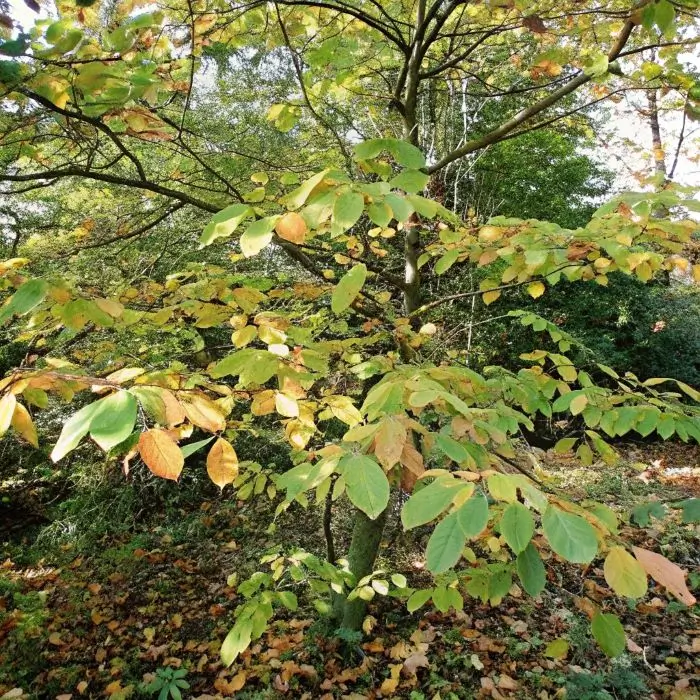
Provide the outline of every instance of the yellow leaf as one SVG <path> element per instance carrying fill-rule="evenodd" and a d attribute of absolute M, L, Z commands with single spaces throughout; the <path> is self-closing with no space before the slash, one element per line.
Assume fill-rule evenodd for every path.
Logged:
<path fill-rule="evenodd" d="M 502 238 L 504 233 L 504 229 L 498 227 L 492 226 L 483 226 L 480 230 L 478 236 L 480 241 L 488 243 L 494 242 Z"/>
<path fill-rule="evenodd" d="M 8 391 L 0 400 L 0 437 L 6 433 L 12 421 L 16 405 L 17 404 L 15 395 Z"/>
<path fill-rule="evenodd" d="M 577 415 L 581 413 L 585 408 L 588 404 L 588 399 L 586 395 L 580 394 L 573 399 L 570 404 L 570 411 L 573 415 Z"/>
<path fill-rule="evenodd" d="M 34 447 L 38 449 L 38 440 L 36 428 L 28 411 L 22 404 L 16 403 L 14 412 L 12 416 L 11 424 L 15 431 Z"/>
<path fill-rule="evenodd" d="M 121 317 L 124 311 L 124 307 L 121 303 L 108 299 L 98 298 L 95 299 L 95 303 L 102 311 L 115 318 Z"/>
<path fill-rule="evenodd" d="M 257 335 L 257 330 L 254 326 L 248 325 L 240 329 L 236 330 L 232 334 L 231 339 L 236 348 L 241 348 L 247 345 L 255 339 Z"/>
<path fill-rule="evenodd" d="M 532 283 L 527 286 L 527 291 L 529 295 L 533 298 L 538 298 L 544 294 L 546 287 L 541 281 L 537 281 Z"/>
<path fill-rule="evenodd" d="M 501 291 L 488 291 L 482 294 L 482 298 L 485 305 L 489 305 L 498 299 L 501 295 Z"/>
<path fill-rule="evenodd" d="M 199 394 L 189 394 L 185 396 L 181 396 L 181 404 L 187 417 L 192 424 L 209 432 L 219 432 L 223 431 L 226 425 L 226 421 L 218 406 L 214 402 Z"/>
<path fill-rule="evenodd" d="M 265 416 L 275 411 L 275 392 L 272 390 L 264 390 L 256 394 L 251 404 L 251 413 L 255 416 Z"/>
<path fill-rule="evenodd" d="M 277 413 L 283 416 L 293 418 L 299 416 L 299 407 L 297 401 L 293 398 L 281 393 L 277 393 L 275 397 L 275 406 Z"/>
<path fill-rule="evenodd" d="M 237 478 L 239 470 L 237 455 L 232 445 L 226 439 L 218 438 L 210 450 L 207 457 L 207 471 L 210 478 L 219 488 L 223 490 L 224 486 L 231 483 Z"/>
<path fill-rule="evenodd" d="M 400 680 L 400 674 L 404 664 L 392 664 L 389 666 L 391 675 L 390 678 L 385 679 L 379 689 L 383 696 L 391 695 L 395 693 L 398 687 Z"/>
<path fill-rule="evenodd" d="M 380 426 L 375 438 L 375 444 L 374 451 L 379 463 L 383 466 L 385 470 L 389 470 L 400 461 L 407 438 L 407 432 L 406 427 L 401 421 L 394 417 L 389 416 L 382 419 Z"/>
<path fill-rule="evenodd" d="M 647 591 L 647 577 L 644 568 L 635 558 L 622 547 L 617 546 L 611 548 L 604 563 L 604 578 L 616 594 L 630 598 L 639 598 L 645 595 Z"/>
<path fill-rule="evenodd" d="M 181 450 L 165 431 L 158 429 L 151 429 L 141 434 L 138 445 L 140 455 L 146 465 L 156 476 L 177 481 L 184 465 L 184 457 Z"/>

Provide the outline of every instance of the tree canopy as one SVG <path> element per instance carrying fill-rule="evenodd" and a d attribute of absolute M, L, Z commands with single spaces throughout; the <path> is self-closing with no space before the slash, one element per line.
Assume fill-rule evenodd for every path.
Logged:
<path fill-rule="evenodd" d="M 519 444 L 543 420 L 562 425 L 554 449 L 575 454 L 583 464 L 616 461 L 613 439 L 630 434 L 700 442 L 700 392 L 685 381 L 620 373 L 603 362 L 587 362 L 583 342 L 530 304 L 501 314 L 538 338 L 516 367 L 474 367 L 451 322 L 522 291 L 532 300 L 619 280 L 700 283 L 696 189 L 673 182 L 679 155 L 692 144 L 684 126 L 700 114 L 700 83 L 692 65 L 698 34 L 696 0 L 590 2 L 422 0 L 285 0 L 89 3 L 64 1 L 30 28 L 16 28 L 6 11 L 0 65 L 0 178 L 5 231 L 0 323 L 23 354 L 0 382 L 0 431 L 39 447 L 35 417 L 60 404 L 64 423 L 49 455 L 56 464 L 90 441 L 105 457 L 173 481 L 202 453 L 212 482 L 242 498 L 277 498 L 277 512 L 314 503 L 330 524 L 337 503 L 350 503 L 356 513 L 348 552 L 337 551 L 327 525 L 327 556 L 288 551 L 264 560 L 262 569 L 238 587 L 243 600 L 220 654 L 227 665 L 263 633 L 276 608 L 297 606 L 292 584 L 308 584 L 343 629 L 358 629 L 374 596 L 393 595 L 414 611 L 431 601 L 438 609 L 461 608 L 467 595 L 498 606 L 515 582 L 535 596 L 547 585 L 542 550 L 577 565 L 603 558 L 606 581 L 616 595 L 633 599 L 645 594 L 649 575 L 686 606 L 695 602 L 680 568 L 656 552 L 630 546 L 620 534 L 618 516 L 600 503 L 574 501 L 518 463 Z M 667 99 L 684 129 L 674 154 L 666 156 L 650 109 L 655 174 L 640 177 L 639 190 L 607 196 L 611 173 L 584 152 L 618 100 L 636 93 Z M 396 504 L 405 530 L 431 525 L 425 558 L 432 585 L 414 588 L 400 571 L 373 570 L 391 504 Z M 287 444 L 288 469 L 279 472 L 236 449 L 263 426 L 274 429 Z M 618 618 L 596 609 L 591 631 L 607 655 L 620 654 L 626 643 Z"/>

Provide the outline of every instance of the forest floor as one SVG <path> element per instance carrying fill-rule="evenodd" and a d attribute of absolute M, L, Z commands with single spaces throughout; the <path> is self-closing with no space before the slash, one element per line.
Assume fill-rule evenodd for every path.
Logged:
<path fill-rule="evenodd" d="M 119 699 L 156 697 L 144 687 L 166 669 L 182 669 L 191 689 L 182 691 L 185 698 L 295 699 L 354 700 L 392 697 L 413 700 L 443 700 L 477 698 L 519 698 L 593 700 L 613 698 L 698 700 L 700 669 L 700 604 L 687 609 L 652 584 L 648 595 L 634 604 L 602 602 L 608 592 L 598 561 L 584 583 L 580 569 L 550 560 L 548 590 L 535 600 L 522 595 L 517 588 L 495 609 L 468 598 L 463 612 L 442 614 L 427 606 L 410 615 L 399 602 L 386 598 L 374 603 L 364 633 L 355 639 L 340 639 L 316 614 L 310 600 L 302 599 L 298 612 L 282 614 L 264 635 L 227 670 L 219 660 L 219 646 L 232 624 L 232 613 L 240 599 L 227 577 L 236 572 L 239 580 L 255 569 L 266 548 L 286 537 L 285 545 L 322 551 L 320 524 L 312 510 L 292 509 L 279 521 L 276 535 L 265 533 L 274 509 L 269 504 L 238 503 L 225 495 L 189 504 L 152 509 L 137 521 L 87 539 L 69 527 L 35 528 L 31 538 L 26 531 L 5 544 L 0 564 L 0 698 Z M 700 495 L 700 449 L 679 445 L 626 447 L 622 466 L 581 469 L 563 459 L 549 460 L 540 475 L 567 489 L 574 498 L 594 498 L 624 513 L 652 500 L 676 500 Z M 689 588 L 700 590 L 700 557 L 697 526 L 681 524 L 679 511 L 669 510 L 664 518 L 651 518 L 645 527 L 624 526 L 625 533 L 633 542 L 661 552 L 690 571 Z M 628 636 L 628 651 L 615 661 L 606 658 L 591 638 L 588 615 L 597 602 L 621 616 Z M 410 581 L 423 576 L 419 542 L 403 540 L 394 525 L 397 539 L 391 544 L 392 559 L 400 558 Z M 106 503 L 107 514 L 119 519 L 119 509 Z M 645 521 L 643 505 L 637 517 Z"/>

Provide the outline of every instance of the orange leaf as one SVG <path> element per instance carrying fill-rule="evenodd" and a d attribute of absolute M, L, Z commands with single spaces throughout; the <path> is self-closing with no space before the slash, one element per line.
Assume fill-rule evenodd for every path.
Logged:
<path fill-rule="evenodd" d="M 151 429 L 141 434 L 138 445 L 141 457 L 149 469 L 156 475 L 160 477 L 177 481 L 184 465 L 184 457 L 179 447 L 164 431 L 157 429 Z"/>
<path fill-rule="evenodd" d="M 421 477 L 425 471 L 424 462 L 422 455 L 411 443 L 408 439 L 404 444 L 400 460 L 404 468 L 401 474 L 401 486 L 404 491 L 408 493 L 412 492 L 417 479 Z"/>
<path fill-rule="evenodd" d="M 697 601 L 685 584 L 685 571 L 675 564 L 659 554 L 639 547 L 633 547 L 635 556 L 647 573 L 656 581 L 663 586 L 675 597 L 686 605 L 691 606 Z"/>
<path fill-rule="evenodd" d="M 300 215 L 294 212 L 289 212 L 280 218 L 277 222 L 275 228 L 278 235 L 282 238 L 293 243 L 298 244 L 303 243 L 305 239 L 305 235 L 308 229 L 305 221 Z"/>
<path fill-rule="evenodd" d="M 210 478 L 219 488 L 223 490 L 224 486 L 233 482 L 238 477 L 238 459 L 235 451 L 232 445 L 226 439 L 218 438 L 210 450 L 207 457 L 207 471 Z"/>

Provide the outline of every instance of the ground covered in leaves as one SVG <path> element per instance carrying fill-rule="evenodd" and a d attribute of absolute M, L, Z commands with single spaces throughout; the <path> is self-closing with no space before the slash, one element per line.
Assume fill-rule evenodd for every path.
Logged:
<path fill-rule="evenodd" d="M 468 599 L 464 611 L 441 614 L 426 606 L 411 616 L 396 600 L 376 601 L 360 635 L 340 639 L 305 600 L 295 614 L 283 616 L 229 669 L 223 668 L 217 654 L 239 600 L 231 574 L 248 575 L 267 546 L 291 535 L 299 541 L 284 543 L 322 551 L 323 543 L 308 533 L 322 531 L 313 513 L 293 508 L 272 534 L 265 531 L 272 512 L 270 505 L 237 503 L 225 495 L 191 504 L 159 522 L 157 509 L 125 528 L 88 541 L 66 528 L 53 540 L 42 535 L 41 523 L 5 543 L 0 573 L 0 698 L 155 698 L 159 691 L 147 689 L 156 680 L 183 678 L 190 688 L 181 690 L 183 698 L 233 698 L 264 700 L 275 698 L 369 699 L 389 697 L 434 700 L 478 698 L 567 698 L 578 700 L 605 700 L 609 698 L 697 698 L 700 669 L 700 605 L 689 609 L 652 587 L 645 599 L 626 605 L 619 601 L 613 610 L 624 619 L 629 649 L 619 660 L 607 660 L 590 636 L 588 615 L 608 594 L 602 571 L 594 567 L 585 583 L 580 570 L 549 559 L 547 591 L 540 598 L 528 599 L 516 586 L 497 609 Z M 681 524 L 678 511 L 668 510 L 664 516 L 648 502 L 681 500 L 700 491 L 700 451 L 682 446 L 656 446 L 628 447 L 624 466 L 579 469 L 565 460 L 548 460 L 538 476 L 569 490 L 575 498 L 595 498 L 625 513 L 634 510 L 643 527 L 631 523 L 624 532 L 636 543 L 661 552 L 690 571 L 689 586 L 697 592 L 700 582 L 697 527 Z M 414 584 L 424 579 L 419 542 L 406 540 L 389 523 L 390 550 Z"/>

